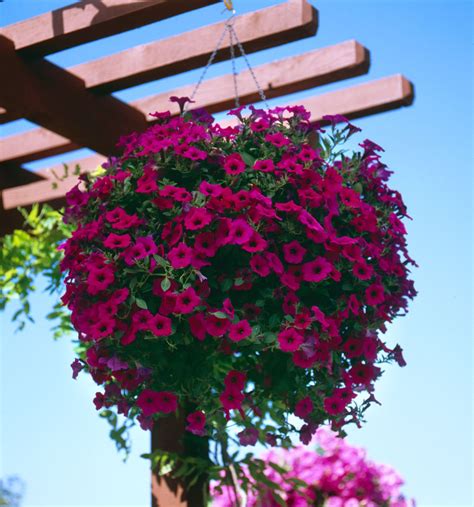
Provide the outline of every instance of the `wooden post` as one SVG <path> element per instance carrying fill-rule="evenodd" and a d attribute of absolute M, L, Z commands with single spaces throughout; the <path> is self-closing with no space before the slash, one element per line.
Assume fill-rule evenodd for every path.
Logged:
<path fill-rule="evenodd" d="M 203 437 L 195 436 L 185 431 L 185 419 L 184 415 L 173 415 L 160 419 L 153 428 L 151 436 L 151 452 L 158 450 L 171 452 L 186 456 L 200 457 L 206 459 L 208 455 L 208 440 Z M 167 477 L 160 477 L 156 472 L 152 470 L 152 484 L 151 507 L 205 507 L 205 492 L 208 487 L 206 476 L 201 477 L 190 489 L 186 479 L 174 479 Z"/>

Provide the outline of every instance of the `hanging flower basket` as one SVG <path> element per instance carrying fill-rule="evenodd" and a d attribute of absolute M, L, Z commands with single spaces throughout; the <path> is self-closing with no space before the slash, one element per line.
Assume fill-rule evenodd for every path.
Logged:
<path fill-rule="evenodd" d="M 97 408 L 117 406 L 119 412 L 150 429 L 154 420 L 176 411 L 186 411 L 189 432 L 217 439 L 231 418 L 238 426 L 241 445 L 263 443 L 286 444 L 295 430 L 306 443 L 321 424 L 329 422 L 335 430 L 360 421 L 366 408 L 374 401 L 374 382 L 382 374 L 381 364 L 395 360 L 403 366 L 400 346 L 390 350 L 380 336 L 388 322 L 404 311 L 416 292 L 408 276 L 411 261 L 406 249 L 405 228 L 401 220 L 408 215 L 399 193 L 389 189 L 386 183 L 390 173 L 380 159 L 381 148 L 368 140 L 361 143 L 362 151 L 348 154 L 341 147 L 358 130 L 341 117 L 325 117 L 331 124 L 325 132 L 309 124 L 309 113 L 302 107 L 277 108 L 267 111 L 251 108 L 250 116 L 242 117 L 242 107 L 232 111 L 234 126 L 222 128 L 202 111 L 170 117 L 169 113 L 155 113 L 156 123 L 145 132 L 122 138 L 123 156 L 109 160 L 99 177 L 83 176 L 81 184 L 68 193 L 65 220 L 77 228 L 63 246 L 65 256 L 61 268 L 67 272 L 64 302 L 69 308 L 82 346 L 81 358 L 74 362 L 75 374 L 84 367 L 103 388 L 93 400 Z M 293 413 L 305 422 L 300 424 L 286 415 Z"/>

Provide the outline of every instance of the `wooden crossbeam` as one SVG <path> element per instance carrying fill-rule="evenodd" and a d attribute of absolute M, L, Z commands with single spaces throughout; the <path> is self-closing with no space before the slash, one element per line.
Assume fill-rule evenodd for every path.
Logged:
<path fill-rule="evenodd" d="M 107 154 L 115 152 L 117 139 L 128 131 L 145 129 L 146 121 L 144 115 L 132 107 L 111 96 L 99 97 L 86 90 L 83 81 L 48 61 L 40 59 L 31 61 L 24 58 L 15 51 L 13 43 L 5 37 L 0 36 L 0 56 L 4 67 L 8 69 L 8 79 L 3 80 L 0 89 L 0 102 L 9 110 L 20 112 L 23 117 L 54 132 L 65 136 L 82 146 L 88 147 L 100 153 Z M 90 121 L 83 121 L 86 117 Z"/>
<path fill-rule="evenodd" d="M 269 98 L 280 96 L 366 73 L 369 67 L 369 51 L 356 41 L 352 40 L 258 66 L 254 70 L 265 93 Z M 0 140 L 0 162 L 8 160 L 20 163 L 74 150 L 78 146 L 67 139 L 44 129 L 37 129 Z M 205 107 L 208 111 L 213 113 L 225 110 L 233 106 L 235 93 L 232 75 L 227 75 L 204 81 L 201 85 L 193 107 Z M 169 102 L 169 95 L 190 96 L 195 85 L 191 85 L 131 102 L 132 105 L 146 115 L 151 112 L 171 109 L 172 114 L 179 114 L 179 109 L 177 105 Z M 248 104 L 259 100 L 259 95 L 249 70 L 239 74 L 237 80 L 241 104 Z"/>
<path fill-rule="evenodd" d="M 84 81 L 87 88 L 102 92 L 115 91 L 203 66 L 209 58 L 224 27 L 224 22 L 220 22 L 155 42 L 139 46 L 105 57 L 66 69 Z M 250 53 L 313 35 L 317 28 L 317 11 L 305 0 L 288 0 L 284 3 L 236 17 L 234 26 L 245 48 L 246 52 Z M 0 111 L 0 124 L 21 117 L 21 113 L 3 105 L 5 114 Z M 226 37 L 214 61 L 221 61 L 230 57 L 228 36 Z"/>
<path fill-rule="evenodd" d="M 224 28 L 224 21 L 165 39 L 142 45 L 102 58 L 72 67 L 68 70 L 82 79 L 88 88 L 103 92 L 111 92 L 204 66 L 207 62 Z M 235 19 L 234 28 L 248 53 L 287 43 L 316 34 L 317 24 L 317 11 L 305 0 L 289 0 L 284 3 L 239 16 Z M 215 62 L 229 59 L 229 41 L 227 36 L 215 58 Z"/>
<path fill-rule="evenodd" d="M 43 128 L 37 128 L 26 132 L 0 138 L 0 161 L 2 164 L 6 161 L 14 162 L 19 164 L 79 149 L 81 146 L 60 135 Z"/>
<path fill-rule="evenodd" d="M 413 86 L 406 78 L 400 75 L 395 75 L 388 77 L 313 97 L 302 99 L 298 104 L 303 103 L 311 113 L 311 121 L 316 122 L 321 120 L 325 114 L 341 114 L 351 118 L 360 117 L 408 105 L 413 101 Z M 30 205 L 34 202 L 48 202 L 52 200 L 61 198 L 67 190 L 77 183 L 77 177 L 69 177 L 61 182 L 57 188 L 52 188 L 51 181 L 42 181 L 2 191 L 3 207 L 7 210 L 22 206 Z M 92 170 L 106 159 L 98 157 L 91 157 L 68 164 L 72 167 L 77 164 L 81 166 L 83 171 Z M 220 124 L 228 124 L 232 122 L 228 121 Z"/>
<path fill-rule="evenodd" d="M 217 3 L 221 0 L 83 0 L 53 11 L 9 25 L 0 29 L 0 34 L 12 40 L 17 50 L 30 56 L 42 56 L 105 37 L 116 34 L 142 26 L 189 11 Z"/>

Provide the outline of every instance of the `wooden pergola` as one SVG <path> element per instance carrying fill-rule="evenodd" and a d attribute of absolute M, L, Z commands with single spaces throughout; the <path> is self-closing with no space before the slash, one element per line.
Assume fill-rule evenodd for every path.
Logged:
<path fill-rule="evenodd" d="M 66 192 L 77 183 L 77 175 L 57 180 L 54 175 L 64 173 L 62 165 L 34 172 L 24 168 L 22 164 L 86 147 L 94 151 L 95 155 L 68 163 L 70 167 L 80 166 L 82 172 L 94 170 L 107 156 L 115 153 L 117 137 L 128 132 L 145 130 L 153 120 L 149 112 L 170 109 L 173 114 L 178 114 L 177 106 L 168 102 L 169 95 L 191 95 L 193 84 L 126 103 L 112 96 L 112 92 L 205 66 L 215 47 L 217 39 L 224 28 L 224 21 L 129 49 L 65 69 L 51 63 L 44 58 L 49 54 L 142 26 L 213 4 L 219 4 L 221 0 L 84 0 L 65 7 L 0 29 L 0 53 L 3 67 L 7 73 L 0 86 L 0 123 L 6 123 L 23 117 L 39 126 L 35 129 L 0 139 L 0 235 L 22 226 L 21 217 L 15 208 L 39 202 L 62 206 Z M 266 97 L 273 98 L 368 73 L 370 63 L 369 51 L 356 41 L 350 40 L 258 66 L 255 70 Z M 247 54 L 315 35 L 318 27 L 318 12 L 305 0 L 287 0 L 277 5 L 238 16 L 234 26 Z M 303 104 L 310 110 L 313 123 L 328 114 L 341 114 L 349 118 L 361 117 L 411 104 L 413 100 L 413 86 L 404 76 L 396 74 L 384 78 L 306 98 Z M 234 86 L 231 74 L 203 81 L 193 107 L 205 107 L 214 114 L 229 109 L 234 104 Z M 153 506 L 201 506 L 199 497 L 181 495 L 183 485 L 161 481 L 155 476 L 153 483 Z M 182 429 L 172 421 L 164 431 L 153 435 L 153 446 L 180 451 L 179 435 Z M 260 100 L 250 71 L 238 74 L 238 86 L 242 105 Z M 230 59 L 229 41 L 225 39 L 214 61 Z"/>

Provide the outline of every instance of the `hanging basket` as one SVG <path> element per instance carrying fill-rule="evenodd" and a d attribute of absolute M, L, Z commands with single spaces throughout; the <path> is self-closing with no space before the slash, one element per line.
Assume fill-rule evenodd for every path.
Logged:
<path fill-rule="evenodd" d="M 302 442 L 308 442 L 318 426 L 328 422 L 337 430 L 362 420 L 364 411 L 375 400 L 373 389 L 383 364 L 395 360 L 404 365 L 400 347 L 388 348 L 379 334 L 394 317 L 404 312 L 416 292 L 408 276 L 411 260 L 407 253 L 403 218 L 408 215 L 399 193 L 385 185 L 390 173 L 380 159 L 381 148 L 367 140 L 361 143 L 361 152 L 349 153 L 342 150 L 345 141 L 359 130 L 340 117 L 325 117 L 331 123 L 326 133 L 309 123 L 309 113 L 302 107 L 277 108 L 266 111 L 251 108 L 251 115 L 242 116 L 242 107 L 232 111 L 234 126 L 222 128 L 201 110 L 170 118 L 169 113 L 155 113 L 156 123 L 145 132 L 122 138 L 123 156 L 107 161 L 100 176 L 82 176 L 80 184 L 68 193 L 65 220 L 77 227 L 63 246 L 65 256 L 61 268 L 67 272 L 64 302 L 69 308 L 83 349 L 73 366 L 76 374 L 83 367 L 103 389 L 93 400 L 97 408 L 117 406 L 118 412 L 150 429 L 155 419 L 190 405 L 196 409 L 186 414 L 189 432 L 218 440 L 231 418 L 237 425 L 241 446 L 257 443 L 288 444 L 292 432 L 299 431 Z"/>

